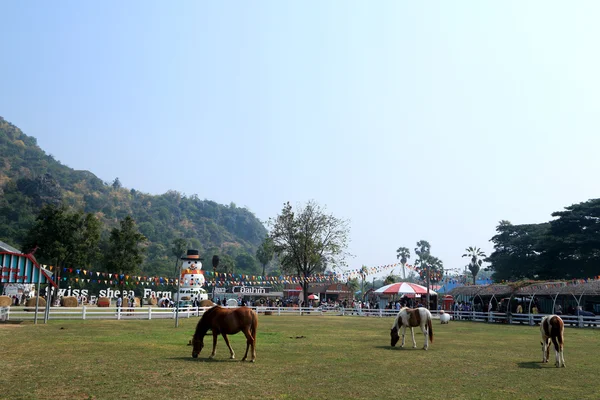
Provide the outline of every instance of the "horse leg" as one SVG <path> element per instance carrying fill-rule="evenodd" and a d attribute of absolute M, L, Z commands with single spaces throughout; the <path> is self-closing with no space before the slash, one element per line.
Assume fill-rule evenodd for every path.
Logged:
<path fill-rule="evenodd" d="M 546 337 L 544 337 L 542 343 L 543 359 L 542 363 L 547 363 L 549 358 L 549 341 L 550 339 Z"/>
<path fill-rule="evenodd" d="M 410 328 L 413 344 L 413 348 L 417 348 L 416 343 L 414 335 L 414 330 L 412 326 Z"/>
<path fill-rule="evenodd" d="M 405 337 L 406 325 L 403 325 L 402 328 L 402 339 L 401 346 L 403 349 L 405 342 Z"/>
<path fill-rule="evenodd" d="M 428 334 L 427 329 L 425 325 L 421 325 L 421 330 L 424 335 L 425 339 L 423 350 L 428 350 Z"/>
<path fill-rule="evenodd" d="M 246 337 L 247 341 L 247 345 L 245 354 L 242 360 L 244 362 L 247 358 L 249 348 L 252 346 L 252 355 L 251 362 L 254 362 L 256 357 L 255 348 L 255 341 L 250 331 L 245 329 L 244 334 Z"/>
<path fill-rule="evenodd" d="M 222 333 L 222 338 L 223 336 L 224 340 L 230 351 L 230 359 L 235 359 L 235 354 L 231 346 L 227 336 L 225 333 Z"/>
<path fill-rule="evenodd" d="M 560 359 L 562 363 L 562 367 L 565 367 L 564 355 L 563 346 L 561 342 L 560 347 Z"/>
<path fill-rule="evenodd" d="M 211 359 L 215 357 L 216 353 L 216 348 L 218 335 L 214 330 L 213 332 L 213 349 L 211 355 L 208 357 L 211 358 Z"/>

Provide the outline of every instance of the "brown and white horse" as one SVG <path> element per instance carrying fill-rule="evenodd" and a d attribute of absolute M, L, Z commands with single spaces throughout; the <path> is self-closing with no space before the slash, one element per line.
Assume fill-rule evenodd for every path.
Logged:
<path fill-rule="evenodd" d="M 251 362 L 255 362 L 256 354 L 255 348 L 258 320 L 256 312 L 246 306 L 230 309 L 216 306 L 205 311 L 198 323 L 192 340 L 193 348 L 192 357 L 196 359 L 204 346 L 203 339 L 209 329 L 212 331 L 213 339 L 213 349 L 209 358 L 214 358 L 216 351 L 216 346 L 218 335 L 221 334 L 230 351 L 230 358 L 234 360 L 235 354 L 229 342 L 227 335 L 243 332 L 246 337 L 246 352 L 242 360 L 246 360 L 249 348 L 252 347 Z"/>
<path fill-rule="evenodd" d="M 416 340 L 415 342 L 413 327 L 420 327 L 425 339 L 423 350 L 427 350 L 429 346 L 429 341 L 433 342 L 432 320 L 431 313 L 425 308 L 420 307 L 416 309 L 410 309 L 406 307 L 403 307 L 398 314 L 391 329 L 391 347 L 395 346 L 399 339 L 399 330 L 402 326 L 402 340 L 401 347 L 403 347 L 405 342 L 405 333 L 406 327 L 409 327 L 411 332 L 413 344 L 413 348 L 416 348 Z"/>
<path fill-rule="evenodd" d="M 550 340 L 553 344 L 555 349 L 555 363 L 556 367 L 565 367 L 563 351 L 564 339 L 564 324 L 562 319 L 556 315 L 550 315 L 544 317 L 541 321 L 540 328 L 542 339 L 543 363 L 549 362 Z"/>

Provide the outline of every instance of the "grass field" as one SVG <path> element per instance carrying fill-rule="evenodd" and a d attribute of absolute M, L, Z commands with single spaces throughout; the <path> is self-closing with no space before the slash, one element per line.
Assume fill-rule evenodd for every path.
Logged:
<path fill-rule="evenodd" d="M 448 325 L 434 324 L 434 342 L 428 351 L 411 348 L 410 337 L 404 349 L 389 347 L 391 318 L 304 316 L 260 316 L 258 322 L 257 363 L 241 362 L 246 342 L 241 334 L 230 336 L 237 359 L 232 361 L 222 338 L 218 342 L 216 359 L 208 360 L 212 344 L 209 336 L 198 359 L 191 359 L 191 346 L 186 345 L 193 334 L 197 318 L 184 319 L 176 329 L 172 320 L 131 321 L 51 321 L 48 325 L 18 324 L 0 324 L 0 399 L 234 399 L 238 398 L 271 399 L 448 399 L 600 399 L 600 330 L 566 328 L 565 360 L 567 367 L 558 369 L 551 363 L 542 365 L 539 328 L 453 321 Z M 423 337 L 417 329 L 415 333 L 418 347 L 422 347 Z"/>

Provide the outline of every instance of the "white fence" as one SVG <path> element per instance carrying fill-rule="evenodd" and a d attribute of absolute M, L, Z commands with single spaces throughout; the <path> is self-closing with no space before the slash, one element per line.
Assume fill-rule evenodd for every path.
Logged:
<path fill-rule="evenodd" d="M 80 307 L 50 307 L 49 320 L 85 319 L 110 319 L 119 320 L 142 319 L 146 320 L 157 319 L 174 319 L 177 311 L 173 308 L 143 307 L 133 308 L 121 307 L 123 308 L 110 307 L 82 306 Z M 395 317 L 398 311 L 390 309 L 358 309 L 330 308 L 320 307 L 316 308 L 280 307 L 251 307 L 260 314 L 269 315 L 295 315 L 299 316 L 308 315 L 352 316 L 365 317 Z M 464 311 L 462 312 L 448 312 L 456 320 L 492 323 L 501 323 L 534 325 L 539 324 L 545 314 L 512 314 L 493 312 L 484 312 Z M 17 320 L 33 320 L 35 313 L 31 307 L 0 307 L 0 321 Z M 583 327 L 600 327 L 600 316 L 560 315 L 566 326 Z M 201 316 L 207 308 L 198 308 L 188 307 L 179 309 L 179 318 L 191 318 Z M 43 319 L 44 309 L 40 308 L 38 312 L 38 320 Z M 439 314 L 432 310 L 433 319 L 439 319 Z"/>

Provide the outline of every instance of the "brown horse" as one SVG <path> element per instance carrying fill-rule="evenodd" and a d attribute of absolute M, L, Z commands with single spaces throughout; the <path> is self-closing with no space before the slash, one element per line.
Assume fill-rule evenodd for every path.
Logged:
<path fill-rule="evenodd" d="M 251 362 L 255 362 L 256 354 L 255 348 L 258 319 L 256 312 L 247 307 L 242 307 L 230 309 L 216 306 L 204 312 L 197 325 L 195 333 L 192 340 L 193 348 L 192 357 L 196 359 L 204 346 L 203 341 L 204 337 L 209 329 L 212 330 L 213 338 L 213 350 L 209 358 L 214 358 L 216 351 L 217 338 L 220 333 L 222 335 L 230 351 L 230 358 L 234 360 L 235 354 L 229 342 L 227 334 L 235 334 L 242 331 L 246 337 L 247 341 L 246 352 L 242 360 L 243 361 L 247 359 L 249 347 L 252 346 L 252 355 Z"/>
<path fill-rule="evenodd" d="M 541 320 L 540 329 L 542 338 L 543 364 L 549 361 L 550 342 L 552 341 L 555 349 L 555 367 L 565 367 L 563 350 L 564 340 L 564 322 L 558 315 L 550 315 L 545 317 Z"/>

